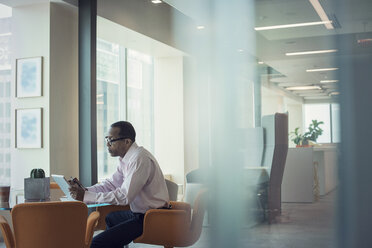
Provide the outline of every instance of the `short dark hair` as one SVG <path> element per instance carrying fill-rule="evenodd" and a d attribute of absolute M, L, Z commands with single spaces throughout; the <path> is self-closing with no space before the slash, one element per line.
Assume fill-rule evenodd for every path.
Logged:
<path fill-rule="evenodd" d="M 120 129 L 119 136 L 120 134 L 120 137 L 128 138 L 132 140 L 132 142 L 135 142 L 136 133 L 134 128 L 131 123 L 130 123 L 126 121 L 120 121 L 113 123 L 111 126 L 112 128 L 117 127 Z"/>

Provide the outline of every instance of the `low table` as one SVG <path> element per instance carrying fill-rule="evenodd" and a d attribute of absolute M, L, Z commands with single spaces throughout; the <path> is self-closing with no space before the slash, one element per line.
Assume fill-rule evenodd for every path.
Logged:
<path fill-rule="evenodd" d="M 24 198 L 20 199 L 16 202 L 12 202 L 0 203 L 0 210 L 6 210 L 10 211 L 15 205 L 24 203 L 35 202 L 58 202 L 58 200 L 49 200 L 51 199 L 36 201 L 24 200 Z M 111 204 L 105 203 L 101 203 L 99 204 L 87 204 L 88 209 L 89 208 L 93 208 L 103 206 L 107 206 Z"/>

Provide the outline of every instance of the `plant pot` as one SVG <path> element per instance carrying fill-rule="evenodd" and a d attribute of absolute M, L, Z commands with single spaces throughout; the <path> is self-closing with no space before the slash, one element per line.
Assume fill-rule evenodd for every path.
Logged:
<path fill-rule="evenodd" d="M 49 198 L 50 196 L 50 179 L 51 178 L 48 177 L 44 178 L 25 178 L 24 181 L 24 187 L 25 199 L 28 200 L 45 200 Z"/>
<path fill-rule="evenodd" d="M 296 148 L 301 148 L 308 147 L 312 147 L 312 145 L 296 145 Z"/>

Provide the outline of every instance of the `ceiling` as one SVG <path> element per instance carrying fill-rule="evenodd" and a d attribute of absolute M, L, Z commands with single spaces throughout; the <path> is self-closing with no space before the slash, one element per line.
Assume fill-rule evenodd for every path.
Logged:
<path fill-rule="evenodd" d="M 337 28 L 329 30 L 323 25 L 281 29 L 261 31 L 247 30 L 246 32 L 255 34 L 256 49 L 250 53 L 265 64 L 259 67 L 270 67 L 281 74 L 281 78 L 276 75 L 270 78 L 270 83 L 277 88 L 285 91 L 290 95 L 294 95 L 305 100 L 335 100 L 328 95 L 336 90 L 342 79 L 338 78 L 338 71 L 318 72 L 306 72 L 307 69 L 336 67 L 338 60 L 351 55 L 372 53 L 372 0 L 342 0 L 345 6 L 340 6 L 340 0 L 318 0 L 328 16 L 339 24 Z M 276 25 L 322 21 L 308 0 L 254 0 L 255 6 L 251 20 L 255 22 L 254 26 L 258 27 Z M 210 18 L 213 4 L 219 0 L 164 0 L 165 2 L 193 19 L 196 25 L 207 25 Z M 336 53 L 293 56 L 285 56 L 286 52 L 338 49 Z M 46 2 L 50 0 L 0 0 L 1 3 L 14 7 L 18 5 Z M 319 85 L 322 90 L 302 91 L 293 91 L 285 90 L 288 86 Z M 345 51 L 337 48 L 337 42 L 350 43 L 351 50 Z M 367 42 L 362 45 L 358 44 L 358 40 L 371 38 L 371 42 Z M 321 80 L 340 80 L 336 83 L 320 83 Z M 64 0 L 68 2 L 75 2 L 78 0 Z M 170 21 L 177 25 L 177 20 Z M 241 3 L 237 0 L 234 3 Z"/>
<path fill-rule="evenodd" d="M 345 6 L 339 6 L 339 0 L 318 0 L 331 20 L 339 23 L 339 27 L 334 29 L 328 29 L 323 25 L 292 28 L 260 31 L 255 31 L 257 48 L 253 55 L 260 61 L 264 62 L 264 66 L 270 66 L 284 76 L 272 78 L 270 82 L 284 90 L 289 86 L 310 85 L 318 85 L 323 89 L 308 91 L 290 91 L 290 93 L 301 97 L 305 100 L 334 100 L 334 97 L 329 96 L 331 92 L 337 91 L 339 82 L 335 83 L 320 83 L 321 80 L 341 80 L 337 75 L 337 71 L 319 72 L 306 72 L 307 69 L 326 68 L 336 67 L 337 60 L 350 55 L 372 53 L 372 41 L 363 45 L 358 44 L 358 39 L 372 38 L 372 0 L 347 0 Z M 309 22 L 317 22 L 321 20 L 309 0 L 255 0 L 254 22 L 256 27 Z M 205 11 L 211 2 L 206 0 L 164 0 L 169 4 L 195 20 L 199 24 L 207 23 Z M 294 56 L 286 56 L 285 53 L 291 52 L 336 49 L 339 41 L 350 43 L 350 51 L 339 50 L 334 53 Z"/>

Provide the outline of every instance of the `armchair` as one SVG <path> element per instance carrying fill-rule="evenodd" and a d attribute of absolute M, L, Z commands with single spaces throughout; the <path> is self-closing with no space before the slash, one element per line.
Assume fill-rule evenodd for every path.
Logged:
<path fill-rule="evenodd" d="M 193 245 L 199 238 L 201 234 L 204 215 L 207 201 L 206 198 L 207 190 L 203 189 L 199 193 L 194 203 L 194 207 L 191 216 L 191 208 L 188 203 L 180 202 L 171 202 L 172 206 L 172 209 L 153 209 L 146 212 L 144 220 L 143 234 L 141 236 L 134 240 L 134 243 L 143 243 L 147 244 L 160 245 L 166 248 L 181 247 L 185 247 Z"/>
<path fill-rule="evenodd" d="M 44 248 L 55 247 L 53 248 L 74 247 L 78 248 L 85 247 L 89 247 L 92 239 L 94 226 L 95 226 L 99 217 L 99 213 L 95 212 L 91 213 L 88 218 L 88 211 L 87 207 L 83 202 L 48 202 L 26 203 L 17 205 L 13 208 L 11 213 L 14 230 L 14 235 L 9 225 L 3 216 L 0 216 L 0 225 L 5 241 L 6 247 L 11 248 L 23 248 L 32 247 Z"/>

